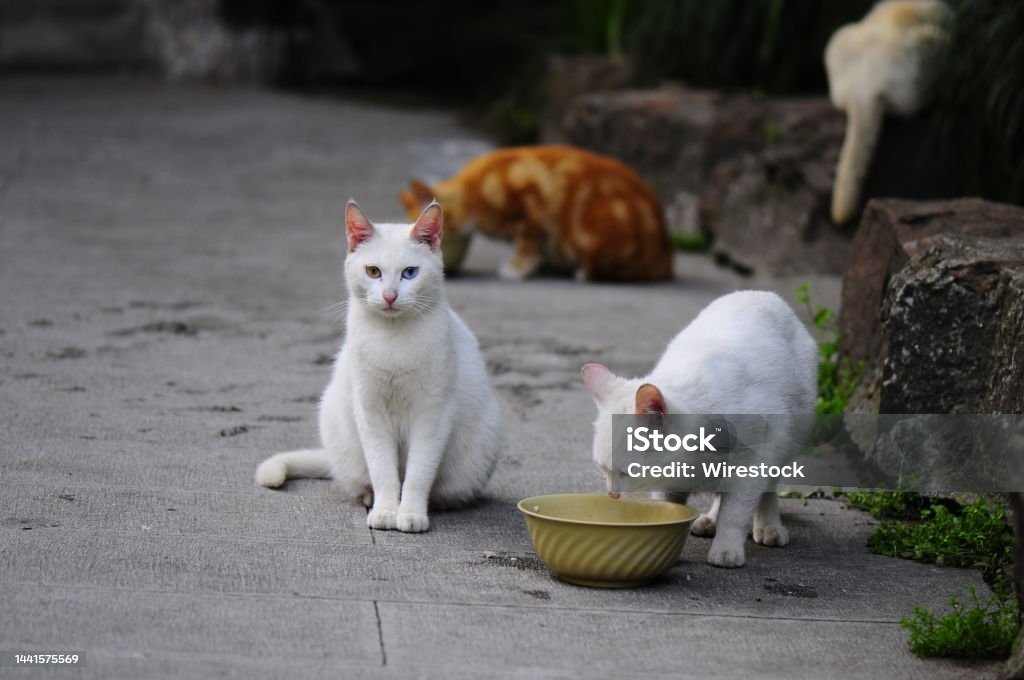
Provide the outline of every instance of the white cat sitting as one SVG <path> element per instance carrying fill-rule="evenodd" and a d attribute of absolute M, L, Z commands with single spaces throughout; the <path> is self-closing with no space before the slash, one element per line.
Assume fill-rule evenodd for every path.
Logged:
<path fill-rule="evenodd" d="M 817 350 L 815 342 L 787 304 L 772 292 L 740 291 L 716 299 L 673 339 L 650 375 L 632 380 L 614 376 L 603 364 L 589 364 L 583 367 L 583 379 L 598 408 L 592 454 L 611 488 L 613 476 L 622 473 L 612 467 L 612 415 L 655 413 L 711 414 L 813 414 L 816 400 Z M 781 523 L 776 494 L 755 490 L 719 494 L 708 512 L 696 519 L 691 531 L 696 535 L 715 536 L 706 561 L 720 567 L 739 567 L 745 563 L 745 540 L 753 522 L 753 539 L 761 545 L 785 546 L 790 536 Z M 764 462 L 777 462 L 806 439 L 808 418 L 797 419 L 767 447 Z"/>
<path fill-rule="evenodd" d="M 938 52 L 946 41 L 953 16 L 952 10 L 940 0 L 889 0 L 879 3 L 859 22 L 842 27 L 831 38 L 826 48 L 825 60 L 832 103 L 847 112 L 846 133 L 836 172 L 831 211 L 834 223 L 844 223 L 855 215 L 859 205 L 861 189 L 886 113 L 913 116 L 925 105 L 937 76 Z"/>
<path fill-rule="evenodd" d="M 419 532 L 429 529 L 428 504 L 455 505 L 473 500 L 482 490 L 492 473 L 500 447 L 500 408 L 490 386 L 476 338 L 446 302 L 440 248 L 442 233 L 442 208 L 435 202 L 426 207 L 415 224 L 373 224 L 352 200 L 345 208 L 349 251 L 344 265 L 349 297 L 345 340 L 335 360 L 332 377 L 321 399 L 319 421 L 322 448 L 281 453 L 268 458 L 256 469 L 257 484 L 277 488 L 288 478 L 315 477 L 334 479 L 346 496 L 359 497 L 370 510 L 366 521 L 371 528 Z"/>

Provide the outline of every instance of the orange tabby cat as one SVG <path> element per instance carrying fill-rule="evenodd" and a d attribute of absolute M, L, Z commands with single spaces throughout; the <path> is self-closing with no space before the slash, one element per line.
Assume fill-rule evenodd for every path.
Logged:
<path fill-rule="evenodd" d="M 430 187 L 414 179 L 410 190 L 399 193 L 399 198 L 410 215 L 418 216 L 424 204 L 436 197 L 445 211 L 445 230 L 454 234 L 473 225 L 484 235 L 515 243 L 515 253 L 499 272 L 503 278 L 520 279 L 530 276 L 542 268 L 561 271 L 575 271 L 581 279 L 592 280 L 645 281 L 671 278 L 673 256 L 660 203 L 652 190 L 634 171 L 615 159 L 565 146 L 550 145 L 502 149 L 476 157 L 457 174 Z"/>

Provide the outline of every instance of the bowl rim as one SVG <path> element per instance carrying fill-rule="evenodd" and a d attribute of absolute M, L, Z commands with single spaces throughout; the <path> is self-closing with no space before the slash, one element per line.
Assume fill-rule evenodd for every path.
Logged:
<path fill-rule="evenodd" d="M 618 499 L 618 502 L 650 504 L 667 504 L 684 508 L 691 512 L 692 516 L 684 519 L 656 522 L 607 522 L 569 519 L 542 514 L 525 508 L 524 503 L 538 499 L 549 498 L 555 496 L 584 496 L 606 498 L 606 494 L 584 493 L 564 493 L 560 494 L 546 494 L 524 498 L 517 503 L 517 509 L 525 515 L 536 518 L 565 524 L 576 525 L 611 527 L 653 527 L 679 525 L 693 522 L 701 514 L 698 510 L 689 505 L 654 499 Z"/>

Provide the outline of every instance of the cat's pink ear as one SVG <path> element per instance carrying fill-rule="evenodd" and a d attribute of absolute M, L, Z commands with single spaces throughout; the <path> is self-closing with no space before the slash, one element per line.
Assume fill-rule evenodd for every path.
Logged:
<path fill-rule="evenodd" d="M 587 389 L 594 398 L 596 402 L 600 403 L 606 394 L 610 386 L 615 381 L 615 376 L 608 368 L 601 364 L 593 363 L 589 363 L 584 366 L 581 371 L 584 383 Z"/>
<path fill-rule="evenodd" d="M 426 244 L 431 250 L 436 252 L 440 246 L 442 236 L 443 214 L 441 207 L 436 201 L 432 201 L 423 211 L 413 226 L 409 236 L 413 241 Z"/>
<path fill-rule="evenodd" d="M 354 201 L 350 199 L 347 204 L 345 213 L 347 236 L 349 247 L 349 252 L 353 252 L 359 245 L 373 236 L 376 231 L 373 224 L 358 205 Z"/>
<path fill-rule="evenodd" d="M 635 397 L 635 410 L 637 414 L 665 414 L 667 410 L 666 404 L 663 396 L 660 390 L 653 384 L 646 383 L 640 386 L 637 391 Z"/>

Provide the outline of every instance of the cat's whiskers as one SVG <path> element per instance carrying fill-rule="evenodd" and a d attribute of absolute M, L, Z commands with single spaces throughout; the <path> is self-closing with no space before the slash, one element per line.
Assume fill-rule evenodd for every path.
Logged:
<path fill-rule="evenodd" d="M 431 310 L 431 306 L 417 298 L 413 298 L 407 305 L 410 310 L 417 315 L 417 319 L 423 319 Z"/>
<path fill-rule="evenodd" d="M 320 313 L 329 319 L 334 324 L 340 323 L 346 316 L 348 307 L 348 300 L 344 299 L 328 306 L 322 309 Z"/>

